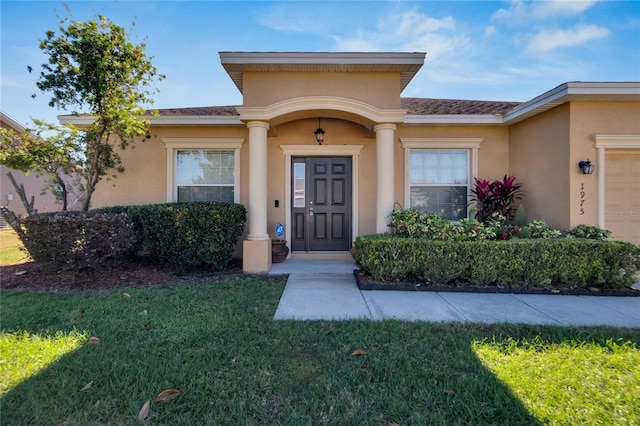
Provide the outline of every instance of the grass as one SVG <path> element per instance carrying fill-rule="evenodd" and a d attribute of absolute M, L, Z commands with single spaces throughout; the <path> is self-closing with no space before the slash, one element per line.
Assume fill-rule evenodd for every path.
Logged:
<path fill-rule="evenodd" d="M 636 399 L 640 392 L 640 330 L 607 328 L 567 328 L 543 326 L 432 324 L 391 321 L 272 321 L 285 280 L 251 278 L 158 289 L 130 289 L 69 294 L 3 291 L 2 304 L 0 424 L 141 424 L 136 418 L 145 401 L 152 400 L 147 424 L 276 424 L 405 425 L 510 424 L 640 424 L 640 408 Z M 173 387 L 181 392 L 173 401 L 155 402 L 156 394 Z M 92 388 L 81 389 L 93 380 Z M 363 355 L 352 355 L 361 348 Z"/>
<path fill-rule="evenodd" d="M 29 257 L 27 253 L 19 248 L 23 246 L 17 235 L 13 230 L 9 229 L 10 230 L 0 230 L 0 266 L 7 266 L 25 262 Z"/>

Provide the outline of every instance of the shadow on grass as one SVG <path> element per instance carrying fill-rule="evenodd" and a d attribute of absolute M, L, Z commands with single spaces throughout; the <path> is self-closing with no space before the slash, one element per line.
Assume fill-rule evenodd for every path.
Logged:
<path fill-rule="evenodd" d="M 121 291 L 77 295 L 3 294 L 2 330 L 26 330 L 33 334 L 78 329 L 100 338 L 99 345 L 86 344 L 18 385 L 2 397 L 1 424 L 134 424 L 142 404 L 151 399 L 150 421 L 154 424 L 391 424 L 543 424 L 480 359 L 474 350 L 475 342 L 531 341 L 537 338 L 548 342 L 593 341 L 606 346 L 610 340 L 628 341 L 640 346 L 640 330 L 569 328 L 501 325 L 493 326 L 357 321 L 327 321 L 301 322 L 272 320 L 285 280 L 266 282 L 256 279 L 197 286 L 149 290 L 130 289 L 126 298 Z M 156 395 L 169 387 L 181 391 L 175 400 L 163 403 L 153 401 Z M 90 381 L 95 382 L 91 389 L 80 391 Z M 352 355 L 358 348 L 365 353 Z"/>

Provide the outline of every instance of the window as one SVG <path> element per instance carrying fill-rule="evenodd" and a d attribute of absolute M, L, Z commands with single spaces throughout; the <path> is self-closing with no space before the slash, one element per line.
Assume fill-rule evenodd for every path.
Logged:
<path fill-rule="evenodd" d="M 240 138 L 162 138 L 167 150 L 167 201 L 199 201 L 240 202 L 240 153 L 244 139 Z"/>
<path fill-rule="evenodd" d="M 467 217 L 467 201 L 469 174 L 468 150 L 411 150 L 410 155 L 410 206 L 422 211 L 436 213 L 449 220 L 457 220 Z"/>
<path fill-rule="evenodd" d="M 192 150 L 186 151 L 178 150 L 176 154 L 176 185 L 177 201 L 216 201 L 230 203 L 234 202 L 235 166 L 234 151 L 220 150 Z"/>
<path fill-rule="evenodd" d="M 405 205 L 426 212 L 436 213 L 448 220 L 455 221 L 468 217 L 467 208 L 469 193 L 469 185 L 476 170 L 477 152 L 482 139 L 433 139 L 403 138 L 402 142 L 405 149 L 405 159 L 407 190 Z"/>

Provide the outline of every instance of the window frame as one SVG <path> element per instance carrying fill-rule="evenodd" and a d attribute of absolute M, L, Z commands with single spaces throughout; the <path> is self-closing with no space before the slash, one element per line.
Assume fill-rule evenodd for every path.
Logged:
<path fill-rule="evenodd" d="M 240 203 L 241 197 L 240 191 L 241 161 L 240 156 L 242 147 L 244 142 L 244 138 L 161 138 L 167 151 L 167 202 L 177 202 L 178 186 L 176 180 L 177 161 L 178 151 L 234 151 L 234 203 Z"/>
<path fill-rule="evenodd" d="M 468 160 L 469 162 L 469 180 L 467 184 L 467 200 L 469 200 L 471 187 L 478 172 L 478 151 L 484 138 L 400 138 L 404 152 L 404 204 L 407 208 L 410 207 L 411 195 L 411 166 L 410 159 L 412 150 L 421 150 L 456 151 L 465 150 L 469 152 Z M 467 218 L 469 215 L 469 206 L 467 206 Z M 434 187 L 443 185 L 433 185 Z"/>

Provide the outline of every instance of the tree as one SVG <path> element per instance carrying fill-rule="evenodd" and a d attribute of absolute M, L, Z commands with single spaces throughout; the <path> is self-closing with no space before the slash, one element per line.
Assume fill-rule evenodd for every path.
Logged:
<path fill-rule="evenodd" d="M 35 129 L 25 129 L 19 132 L 12 129 L 0 128 L 0 164 L 14 170 L 22 171 L 27 175 L 34 173 L 45 175 L 47 179 L 47 186 L 44 190 L 50 190 L 62 203 L 62 210 L 66 212 L 68 205 L 69 182 L 65 177 L 71 176 L 79 171 L 82 165 L 82 160 L 78 143 L 78 135 L 79 131 L 71 126 L 58 126 L 38 120 L 34 120 Z M 7 174 L 28 215 L 36 214 L 33 195 L 29 198 L 26 193 L 23 185 L 17 183 L 11 172 Z M 0 213 L 19 235 L 18 217 L 5 207 Z"/>
<path fill-rule="evenodd" d="M 93 123 L 76 134 L 78 146 L 82 149 L 84 164 L 81 173 L 85 181 L 85 192 L 83 200 L 83 211 L 88 211 L 97 184 L 110 173 L 116 178 L 114 171 L 122 173 L 124 169 L 120 155 L 115 150 L 116 145 L 123 150 L 137 137 L 149 138 L 149 122 L 145 117 L 144 104 L 152 104 L 151 95 L 157 91 L 151 88 L 153 81 L 163 79 L 164 75 L 157 75 L 156 69 L 151 63 L 151 58 L 145 54 L 146 44 L 131 44 L 124 29 L 99 14 L 97 21 L 75 22 L 68 18 L 61 20 L 58 35 L 53 31 L 47 31 L 45 39 L 41 41 L 40 47 L 49 58 L 48 63 L 44 64 L 37 86 L 42 92 L 52 92 L 49 106 L 60 108 L 73 114 L 86 113 L 93 117 Z"/>

